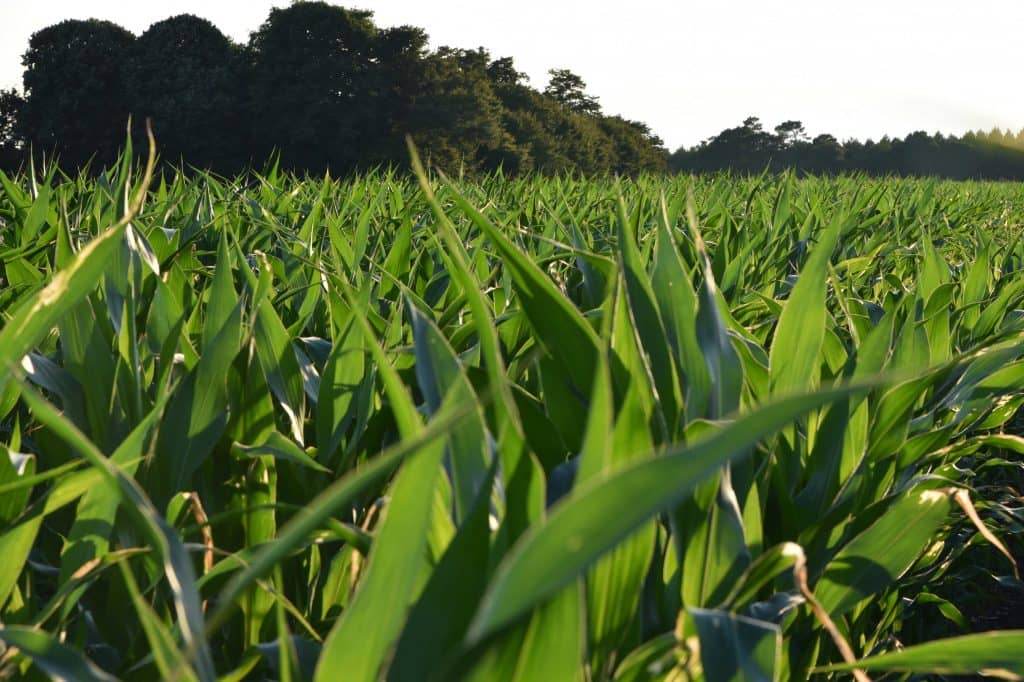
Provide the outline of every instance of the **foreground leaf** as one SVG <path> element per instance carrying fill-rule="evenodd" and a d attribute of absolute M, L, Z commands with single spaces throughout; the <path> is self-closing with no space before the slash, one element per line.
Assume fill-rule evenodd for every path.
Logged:
<path fill-rule="evenodd" d="M 748 454 L 753 445 L 801 415 L 852 393 L 856 389 L 844 388 L 785 398 L 741 417 L 696 445 L 671 445 L 664 454 L 642 459 L 609 476 L 582 487 L 554 509 L 546 523 L 536 526 L 521 539 L 499 566 L 468 635 L 469 642 L 478 642 L 514 620 L 573 580 L 601 556 L 657 514 L 680 500 L 725 463 Z"/>
<path fill-rule="evenodd" d="M 836 665 L 819 668 L 819 672 L 852 670 L 854 667 L 871 670 L 900 671 L 949 675 L 983 675 L 1011 680 L 1024 680 L 1024 629 L 980 633 L 939 640 L 908 647 L 903 650 L 862 659 L 854 665 Z"/>

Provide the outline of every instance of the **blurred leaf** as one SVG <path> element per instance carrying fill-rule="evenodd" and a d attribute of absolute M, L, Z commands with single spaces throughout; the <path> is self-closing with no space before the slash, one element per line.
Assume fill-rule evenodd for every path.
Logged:
<path fill-rule="evenodd" d="M 234 443 L 231 448 L 237 455 L 246 458 L 254 458 L 267 455 L 283 461 L 289 462 L 321 472 L 330 473 L 330 470 L 320 464 L 293 442 L 283 435 L 275 431 L 270 433 L 265 442 L 258 445 L 246 445 L 239 443 Z"/>
<path fill-rule="evenodd" d="M 86 682 L 105 682 L 117 679 L 102 670 L 76 650 L 58 641 L 52 635 L 29 628 L 10 625 L 12 626 L 0 626 L 0 640 L 11 647 L 15 647 L 31 659 L 36 666 L 53 678 Z"/>
<path fill-rule="evenodd" d="M 855 667 L 871 670 L 890 671 L 902 671 L 943 675 L 981 675 L 1011 680 L 1024 679 L 1024 657 L 1020 656 L 1024 648 L 1024 630 L 1005 630 L 980 633 L 933 641 L 908 647 L 901 650 L 861 659 L 851 665 L 834 665 L 821 668 L 821 672 L 849 670 Z"/>
<path fill-rule="evenodd" d="M 693 608 L 688 608 L 687 612 L 693 618 L 700 642 L 701 662 L 707 682 L 752 681 L 764 681 L 773 682 L 779 679 L 779 668 L 782 651 L 781 630 L 777 625 L 725 612 Z"/>

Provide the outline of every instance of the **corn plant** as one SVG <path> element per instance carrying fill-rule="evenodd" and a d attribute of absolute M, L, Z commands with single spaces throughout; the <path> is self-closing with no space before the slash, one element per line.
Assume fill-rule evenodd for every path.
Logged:
<path fill-rule="evenodd" d="M 1020 405 L 1024 404 L 1024 189 L 1018 185 L 845 177 L 505 178 L 454 181 L 439 173 L 376 172 L 349 179 L 295 177 L 275 168 L 231 178 L 138 168 L 129 149 L 117 168 L 70 178 L 54 166 L 0 178 L 0 307 L 5 317 L 0 335 L 0 676 L 54 676 L 72 679 L 567 680 L 766 680 L 918 673 L 1024 675 L 1024 633 L 1007 615 L 987 622 L 983 610 L 1024 598 L 1017 568 L 1022 546 Z"/>

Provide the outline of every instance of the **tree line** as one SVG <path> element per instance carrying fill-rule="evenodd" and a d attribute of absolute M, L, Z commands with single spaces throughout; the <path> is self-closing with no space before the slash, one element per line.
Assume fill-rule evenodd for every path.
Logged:
<path fill-rule="evenodd" d="M 19 163 L 30 148 L 35 154 L 59 155 L 63 167 L 101 166 L 114 160 L 125 141 L 125 121 L 152 118 L 164 160 L 227 172 L 262 164 L 274 154 L 282 166 L 299 171 L 344 173 L 372 166 L 407 163 L 405 136 L 410 134 L 425 156 L 450 172 L 567 172 L 632 174 L 665 171 L 669 152 L 645 124 L 605 114 L 580 77 L 566 69 L 552 69 L 545 90 L 534 89 L 509 57 L 493 59 L 486 49 L 428 48 L 428 34 L 416 26 L 377 28 L 369 11 L 347 9 L 322 2 L 300 2 L 272 11 L 244 46 L 234 43 L 209 21 L 187 14 L 157 22 L 139 36 L 111 22 L 68 20 L 35 32 L 24 55 L 23 95 L 11 89 L 0 94 L 0 140 L 7 167 Z"/>
<path fill-rule="evenodd" d="M 823 134 L 810 138 L 801 122 L 792 120 L 783 122 L 768 132 L 757 117 L 749 117 L 739 126 L 727 129 L 691 148 L 682 147 L 671 154 L 669 164 L 672 171 L 698 173 L 724 171 L 750 174 L 770 170 L 793 169 L 801 173 L 830 174 L 861 172 L 873 175 L 933 176 L 957 179 L 999 179 L 1024 180 L 1024 128 L 1015 134 L 997 128 L 987 132 L 969 132 L 960 137 L 938 133 L 914 132 L 901 139 L 885 137 L 877 141 L 849 140 L 841 143 L 833 135 Z"/>
<path fill-rule="evenodd" d="M 830 174 L 845 172 L 975 178 L 1024 179 L 1024 132 L 977 132 L 958 137 L 916 132 L 904 138 L 840 142 L 828 133 L 810 139 L 800 121 L 786 121 L 768 132 L 754 116 L 693 147 L 681 147 L 671 154 L 646 124 L 605 113 L 580 76 L 566 69 L 551 69 L 546 87 L 535 89 L 510 57 L 493 58 L 486 49 L 428 48 L 427 32 L 414 26 L 376 27 L 371 12 L 308 1 L 274 9 L 244 45 L 234 43 L 210 22 L 187 13 L 157 22 L 139 36 L 107 20 L 67 20 L 35 32 L 23 57 L 23 89 L 0 91 L 0 168 L 18 168 L 30 153 L 59 159 L 63 168 L 100 168 L 113 162 L 124 144 L 126 120 L 152 118 L 164 161 L 230 174 L 275 159 L 284 167 L 298 172 L 343 174 L 368 167 L 406 164 L 405 136 L 410 134 L 425 157 L 448 172 L 570 173 L 718 172 L 754 173 L 791 168 L 803 173 Z"/>

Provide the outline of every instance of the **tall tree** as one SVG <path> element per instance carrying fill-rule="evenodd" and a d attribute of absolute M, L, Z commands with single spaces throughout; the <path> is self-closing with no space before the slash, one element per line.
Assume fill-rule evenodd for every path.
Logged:
<path fill-rule="evenodd" d="M 494 85 L 498 87 L 511 87 L 525 85 L 529 80 L 528 74 L 518 71 L 515 67 L 514 61 L 512 57 L 504 57 L 492 61 L 486 68 L 487 73 L 489 78 Z"/>
<path fill-rule="evenodd" d="M 845 160 L 843 147 L 832 134 L 818 134 L 812 141 L 808 150 L 806 165 L 811 172 L 822 174 L 833 174 L 841 171 Z"/>
<path fill-rule="evenodd" d="M 369 136 L 377 140 L 377 144 L 369 151 L 368 162 L 382 164 L 403 162 L 407 157 L 405 136 L 413 132 L 415 125 L 415 109 L 428 90 L 427 83 L 426 64 L 428 37 L 424 30 L 413 26 L 399 26 L 378 31 L 373 50 L 377 64 L 373 87 L 373 104 L 372 129 L 366 131 Z"/>
<path fill-rule="evenodd" d="M 806 131 L 802 122 L 795 120 L 787 120 L 774 127 L 774 130 L 782 145 L 787 147 L 791 147 L 799 143 L 807 140 Z"/>
<path fill-rule="evenodd" d="M 129 112 L 122 66 L 128 61 L 135 38 L 129 31 L 111 22 L 91 20 L 67 20 L 34 33 L 23 57 L 25 102 L 22 125 L 29 141 L 38 152 L 54 152 L 60 155 L 63 165 L 70 168 L 81 166 L 93 157 L 101 164 L 112 162 L 125 139 L 125 127 Z"/>
<path fill-rule="evenodd" d="M 425 150 L 433 162 L 450 172 L 479 170 L 493 151 L 500 148 L 510 140 L 503 129 L 501 120 L 502 106 L 492 89 L 486 71 L 490 59 L 485 49 L 468 50 L 443 47 L 425 59 L 423 91 L 415 105 L 412 118 L 411 132 L 417 144 Z"/>
<path fill-rule="evenodd" d="M 543 92 L 576 113 L 596 115 L 600 113 L 601 109 L 597 98 L 585 93 L 586 84 L 580 76 L 567 69 L 549 69 L 550 81 Z"/>
<path fill-rule="evenodd" d="M 537 170 L 559 144 L 547 131 L 537 117 L 538 105 L 550 102 L 529 86 L 527 73 L 517 71 L 512 56 L 492 60 L 485 69 L 491 88 L 501 104 L 501 125 L 506 134 L 503 145 L 491 151 L 484 163 L 489 170 L 500 168 L 505 172 L 513 174 L 525 173 Z"/>
<path fill-rule="evenodd" d="M 247 158 L 245 126 L 239 124 L 243 119 L 244 72 L 241 49 L 236 46 L 209 21 L 186 13 L 155 23 L 137 39 L 126 67 L 126 82 L 133 111 L 140 116 L 151 117 L 165 159 L 223 170 L 235 169 Z"/>
<path fill-rule="evenodd" d="M 12 89 L 0 90 L 0 169 L 10 170 L 15 168 L 20 160 L 22 149 L 22 136 L 20 128 L 20 119 L 24 101 L 16 90 Z"/>
<path fill-rule="evenodd" d="M 660 138 L 653 134 L 647 125 L 640 122 L 628 120 L 617 116 L 606 116 L 601 118 L 601 129 L 611 142 L 615 156 L 614 164 L 610 170 L 619 174 L 633 176 L 650 172 L 664 172 L 667 168 L 667 153 Z"/>
<path fill-rule="evenodd" d="M 299 2 L 288 7 L 272 9 L 266 22 L 251 36 L 252 84 L 249 106 L 252 117 L 253 152 L 257 158 L 265 158 L 274 148 L 280 151 L 282 163 L 290 167 L 320 172 L 328 168 L 335 172 L 346 172 L 356 167 L 377 141 L 365 131 L 373 129 L 374 107 L 371 103 L 375 64 L 373 49 L 376 32 L 371 12 L 345 9 L 322 2 Z"/>

